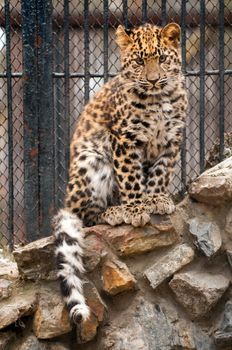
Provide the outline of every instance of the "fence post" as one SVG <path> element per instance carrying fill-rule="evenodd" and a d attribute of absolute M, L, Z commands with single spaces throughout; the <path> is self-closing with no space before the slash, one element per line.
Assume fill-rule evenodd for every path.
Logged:
<path fill-rule="evenodd" d="M 54 214 L 55 191 L 54 184 L 55 179 L 54 160 L 54 129 L 53 106 L 53 95 L 52 72 L 52 56 L 53 52 L 52 47 L 52 0 L 37 0 L 37 39 L 38 55 L 37 90 L 38 115 L 39 123 L 39 169 L 40 191 L 40 237 L 51 234 L 51 219 Z"/>
<path fill-rule="evenodd" d="M 39 149 L 38 130 L 38 117 L 37 94 L 37 59 L 36 36 L 36 0 L 22 0 L 21 4 L 22 8 L 22 28 L 23 50 L 23 98 L 24 120 L 24 196 L 25 218 L 25 234 L 27 241 L 32 241 L 39 238 L 39 178 L 38 155 Z"/>
<path fill-rule="evenodd" d="M 52 4 L 50 0 L 22 0 L 22 20 L 23 42 L 23 72 L 24 82 L 23 95 L 24 117 L 24 155 L 25 183 L 24 187 L 25 195 L 25 209 L 26 235 L 27 241 L 32 241 L 41 237 L 51 234 L 51 228 L 50 226 L 51 218 L 54 213 L 54 141 L 53 108 L 52 71 Z"/>

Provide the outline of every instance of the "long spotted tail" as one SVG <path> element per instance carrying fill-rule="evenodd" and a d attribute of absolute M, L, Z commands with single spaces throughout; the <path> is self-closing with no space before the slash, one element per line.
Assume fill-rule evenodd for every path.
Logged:
<path fill-rule="evenodd" d="M 82 260 L 83 250 L 83 242 L 82 221 L 75 215 L 62 208 L 54 219 L 54 227 L 55 243 L 56 247 L 55 252 L 58 268 L 58 274 L 61 286 L 61 291 L 68 308 L 71 320 L 72 319 L 76 324 L 88 318 L 90 314 L 90 310 L 86 303 L 83 293 L 83 282 L 81 276 L 85 271 Z"/>

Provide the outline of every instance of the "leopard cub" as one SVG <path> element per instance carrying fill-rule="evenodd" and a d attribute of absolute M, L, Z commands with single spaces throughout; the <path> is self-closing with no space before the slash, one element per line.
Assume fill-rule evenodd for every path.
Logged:
<path fill-rule="evenodd" d="M 81 274 L 85 273 L 82 258 L 84 245 L 82 227 L 102 223 L 117 225 L 123 223 L 142 226 L 149 222 L 151 213 L 165 214 L 173 212 L 175 208 L 168 194 L 168 187 L 173 175 L 174 167 L 179 154 L 186 114 L 187 100 L 183 76 L 181 72 L 181 60 L 179 44 L 180 34 L 180 27 L 173 22 L 162 28 L 149 24 L 129 30 L 119 26 L 116 32 L 116 41 L 119 46 L 121 55 L 121 70 L 116 77 L 104 85 L 91 101 L 85 107 L 79 119 L 71 145 L 71 158 L 65 208 L 60 211 L 54 220 L 56 243 L 56 253 L 62 292 L 72 319 L 76 322 L 87 319 L 90 314 L 83 295 Z"/>

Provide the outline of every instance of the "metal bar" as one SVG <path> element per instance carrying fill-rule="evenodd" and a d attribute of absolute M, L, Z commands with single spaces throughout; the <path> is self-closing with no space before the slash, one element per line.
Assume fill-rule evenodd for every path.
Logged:
<path fill-rule="evenodd" d="M 187 26 L 195 28 L 198 27 L 200 22 L 200 13 L 195 7 L 187 13 L 186 22 Z M 94 11 L 94 12 L 89 14 L 89 22 L 92 28 L 102 28 L 104 20 L 103 15 L 99 12 Z M 83 27 L 84 21 L 82 13 L 77 13 L 73 10 L 73 14 L 70 15 L 70 24 L 73 29 L 79 29 Z M 217 19 L 218 15 L 218 11 L 216 5 L 213 11 L 207 13 L 206 18 L 207 24 L 215 28 L 217 28 L 219 24 Z M 12 8 L 11 23 L 11 27 L 16 29 L 21 28 L 21 17 L 20 12 Z M 116 17 L 114 12 L 110 10 L 109 15 L 109 26 L 115 27 L 123 22 L 124 13 L 122 13 Z M 63 16 L 60 15 L 59 11 L 56 11 L 53 16 L 54 27 L 63 27 Z M 231 27 L 232 19 L 232 12 L 228 5 L 225 12 L 225 25 Z M 154 23 L 161 23 L 161 18 L 160 14 L 148 12 L 149 22 Z M 138 17 L 133 13 L 129 13 L 128 20 L 131 25 L 137 25 Z M 171 21 L 175 21 L 180 22 L 180 17 L 178 13 L 167 15 L 167 22 Z M 5 27 L 4 18 L 4 11 L 0 11 L 0 27 Z M 85 0 L 83 0 L 78 2 L 83 4 Z M 176 1 L 177 5 L 180 2 Z M 150 4 L 155 3 L 151 1 Z M 130 5 L 132 2 L 130 0 Z"/>
<path fill-rule="evenodd" d="M 85 78 L 85 73 L 72 72 L 70 73 L 69 74 L 69 78 Z M 89 77 L 92 78 L 104 78 L 104 74 L 100 73 L 89 73 Z M 63 72 L 53 72 L 53 77 L 56 78 L 63 78 L 65 77 L 65 73 Z M 108 73 L 108 77 L 113 77 L 117 75 L 114 73 Z"/>
<path fill-rule="evenodd" d="M 219 126 L 219 137 L 220 141 L 219 150 L 219 158 L 221 162 L 223 160 L 224 152 L 224 134 L 225 130 L 224 121 L 224 101 L 225 103 L 224 94 L 224 0 L 220 0 L 219 3 L 219 73 Z"/>
<path fill-rule="evenodd" d="M 147 0 L 143 0 L 142 3 L 142 22 L 143 24 L 147 22 L 147 16 L 148 18 L 147 9 Z"/>
<path fill-rule="evenodd" d="M 127 0 L 123 0 L 123 14 L 122 14 L 123 16 L 122 21 L 123 19 L 123 23 L 126 28 L 128 27 L 128 2 Z"/>
<path fill-rule="evenodd" d="M 185 75 L 186 72 L 186 20 L 185 22 L 187 12 L 186 9 L 186 1 L 188 0 L 182 0 L 181 13 L 181 41 L 182 61 L 182 70 Z M 181 191 L 183 195 L 184 194 L 186 190 L 186 181 L 187 183 L 186 174 L 186 128 L 184 128 L 183 135 L 183 140 L 181 148 L 181 181 L 182 187 Z"/>
<path fill-rule="evenodd" d="M 55 79 L 54 84 L 54 101 L 55 105 L 54 112 L 55 113 L 54 117 L 55 141 L 55 148 L 54 152 L 55 158 L 55 204 L 56 210 L 63 206 L 64 195 L 65 193 L 64 179 L 65 165 L 65 154 L 64 145 L 65 139 L 64 114 L 64 101 L 63 84 L 65 73 L 58 72 L 57 74 L 60 74 L 59 79 Z M 63 32 L 61 28 L 59 31 L 56 31 L 56 35 L 54 37 L 54 69 L 62 70 L 62 64 L 64 60 L 63 53 L 64 46 L 61 40 Z"/>
<path fill-rule="evenodd" d="M 11 76 L 12 78 L 16 78 L 20 77 L 20 79 L 23 75 L 23 73 L 21 72 L 11 72 Z M 0 72 L 0 78 L 7 78 L 7 74 L 9 73 L 5 72 Z"/>
<path fill-rule="evenodd" d="M 8 137 L 8 189 L 9 193 L 8 202 L 8 221 L 9 241 L 9 246 L 12 251 L 14 243 L 14 190 L 13 167 L 13 122 L 12 99 L 12 84 L 11 61 L 11 39 L 10 16 L 10 5 L 9 0 L 5 0 L 5 7 L 4 5 L 5 13 L 5 19 L 6 41 L 6 64 L 7 86 L 7 107 Z"/>
<path fill-rule="evenodd" d="M 104 16 L 103 35 L 103 42 L 104 60 L 104 83 L 106 83 L 108 79 L 108 63 L 109 59 L 108 50 L 109 45 L 108 44 L 108 21 L 109 7 L 108 0 L 104 0 L 104 4 L 103 2 L 104 7 L 103 12 Z"/>
<path fill-rule="evenodd" d="M 90 59 L 89 40 L 89 2 L 88 0 L 84 0 L 84 47 L 85 53 L 84 72 L 84 95 L 85 103 L 89 100 L 90 80 Z"/>
<path fill-rule="evenodd" d="M 167 21 L 167 2 L 166 0 L 162 0 L 161 5 L 161 24 L 162 26 L 166 25 Z"/>
<path fill-rule="evenodd" d="M 193 70 L 195 71 L 190 70 L 186 70 L 183 75 L 190 76 L 199 76 L 200 74 L 200 70 Z M 69 78 L 84 78 L 86 74 L 76 72 L 73 72 L 69 73 Z M 216 75 L 220 75 L 220 70 L 205 70 L 205 76 Z M 52 75 L 55 78 L 61 78 L 65 77 L 65 73 L 63 72 L 53 72 Z M 12 75 L 12 78 L 22 77 L 24 73 L 20 72 L 12 72 L 11 77 Z M 89 76 L 94 78 L 95 77 L 104 78 L 104 74 L 96 73 L 90 73 Z M 225 69 L 223 72 L 224 75 L 232 75 L 232 69 Z M 7 77 L 7 73 L 5 71 L 4 73 L 0 73 L 0 78 L 5 78 Z M 117 74 L 108 72 L 108 77 L 113 77 Z"/>
<path fill-rule="evenodd" d="M 205 158 L 205 2 L 206 1 L 202 0 L 200 2 L 200 87 L 199 110 L 199 114 L 200 118 L 199 125 L 200 129 L 199 130 L 199 134 L 200 158 L 199 162 L 200 168 L 200 172 L 204 172 Z"/>
<path fill-rule="evenodd" d="M 46 236 L 51 234 L 51 219 L 54 214 L 54 148 L 53 99 L 52 72 L 52 0 L 37 0 L 37 37 L 38 63 L 37 80 L 38 78 L 37 91 L 38 114 L 39 122 L 39 153 L 40 197 L 40 236 Z"/>
<path fill-rule="evenodd" d="M 64 179 L 66 183 L 65 185 L 67 184 L 68 180 L 69 158 L 70 132 L 70 95 L 69 72 L 69 0 L 64 0 L 64 71 L 65 75 L 64 82 L 64 109 L 65 127 L 65 141 L 66 139 L 65 148 L 65 170 Z"/>
<path fill-rule="evenodd" d="M 25 226 L 26 230 L 25 234 L 28 241 L 36 240 L 39 236 L 39 179 L 38 156 L 38 121 L 37 98 L 37 70 L 36 27 L 36 0 L 21 0 L 22 12 L 22 29 L 23 51 L 23 99 L 24 121 L 24 197 L 25 219 Z"/>
<path fill-rule="evenodd" d="M 69 75 L 70 78 L 84 78 L 85 76 L 85 74 L 76 72 L 71 72 Z M 183 74 L 186 76 L 199 76 L 200 74 L 200 70 L 194 71 L 189 71 L 185 70 L 187 71 Z M 215 75 L 219 75 L 221 71 L 217 70 L 205 70 L 205 74 L 206 76 Z M 66 75 L 62 72 L 53 72 L 53 77 L 56 78 L 62 78 Z M 92 78 L 96 77 L 100 78 L 104 78 L 104 74 L 96 73 L 91 73 L 88 75 Z M 230 69 L 228 69 L 224 71 L 224 75 L 230 75 L 232 74 L 232 70 Z M 109 77 L 113 77 L 117 75 L 114 73 L 110 73 L 109 71 L 108 75 Z M 1 74 L 0 76 L 1 78 Z"/>
<path fill-rule="evenodd" d="M 205 76 L 216 75 L 220 75 L 220 70 L 205 70 Z M 186 71 L 186 75 L 189 76 L 199 76 L 200 74 L 200 70 L 198 71 Z M 232 73 L 232 69 L 228 69 L 224 71 L 224 75 L 231 75 Z"/>

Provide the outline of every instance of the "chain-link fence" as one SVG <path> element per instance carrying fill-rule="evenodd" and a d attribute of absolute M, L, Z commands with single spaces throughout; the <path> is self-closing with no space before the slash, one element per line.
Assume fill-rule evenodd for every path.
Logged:
<path fill-rule="evenodd" d="M 84 104 L 107 80 L 116 74 L 119 69 L 118 50 L 114 41 L 115 28 L 121 23 L 126 26 L 139 25 L 146 22 L 162 25 L 171 21 L 177 21 L 182 27 L 182 41 L 183 71 L 186 76 L 186 80 L 189 98 L 189 107 L 185 139 L 181 157 L 173 184 L 173 192 L 184 192 L 189 181 L 197 176 L 204 169 L 208 152 L 218 137 L 219 143 L 217 159 L 222 159 L 224 150 L 224 132 L 232 131 L 232 1 L 160 0 L 52 0 L 6 0 L 0 2 L 0 144 L 0 176 L 1 180 L 0 199 L 0 241 L 11 246 L 51 234 L 50 220 L 55 211 L 62 205 L 67 177 L 70 138 Z"/>

